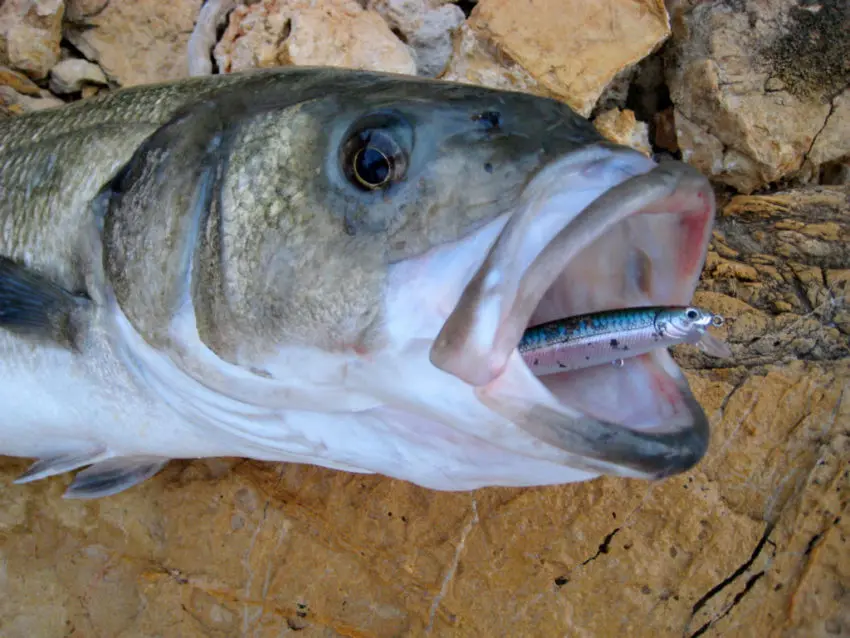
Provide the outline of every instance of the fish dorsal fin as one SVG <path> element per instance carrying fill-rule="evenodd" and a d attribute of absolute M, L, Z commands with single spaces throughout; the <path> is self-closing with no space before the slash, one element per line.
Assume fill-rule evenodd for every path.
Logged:
<path fill-rule="evenodd" d="M 75 342 L 75 315 L 89 306 L 90 300 L 86 297 L 74 295 L 36 272 L 6 257 L 0 256 L 0 327 L 11 331 L 50 339 L 69 347 Z"/>
<path fill-rule="evenodd" d="M 109 455 L 105 447 L 98 447 L 80 452 L 76 452 L 40 459 L 31 465 L 29 469 L 15 480 L 14 484 L 24 484 L 72 471 L 91 464 L 100 462 L 107 459 Z"/>
<path fill-rule="evenodd" d="M 168 462 L 168 458 L 145 456 L 147 457 L 119 457 L 102 461 L 77 474 L 74 480 L 62 497 L 70 499 L 95 499 L 116 494 L 143 482 L 158 473 Z"/>

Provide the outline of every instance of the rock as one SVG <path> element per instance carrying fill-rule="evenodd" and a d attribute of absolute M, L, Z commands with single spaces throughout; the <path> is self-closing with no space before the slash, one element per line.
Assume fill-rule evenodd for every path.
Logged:
<path fill-rule="evenodd" d="M 583 115 L 588 116 L 601 94 L 617 75 L 649 54 L 667 38 L 671 30 L 663 0 L 599 0 L 592 2 L 580 0 L 480 0 L 471 14 L 469 25 L 522 67 L 552 94 L 564 100 Z"/>
<path fill-rule="evenodd" d="M 188 76 L 187 45 L 202 0 L 133 0 L 132 2 L 112 1 L 95 14 L 76 22 L 66 24 L 65 36 L 89 61 L 97 62 L 110 80 L 122 86 L 162 82 Z M 94 3 L 85 3 L 90 10 Z"/>
<path fill-rule="evenodd" d="M 41 95 L 41 89 L 27 77 L 13 70 L 6 67 L 0 66 L 0 85 L 10 87 L 19 93 L 30 96 L 37 97 Z"/>
<path fill-rule="evenodd" d="M 688 474 L 653 483 L 610 477 L 583 484 L 527 489 L 489 489 L 466 493 L 437 493 L 378 476 L 355 475 L 293 464 L 173 462 L 158 476 L 127 492 L 97 501 L 68 501 L 60 496 L 72 478 L 67 475 L 23 486 L 10 485 L 29 462 L 10 458 L 1 464 L 0 521 L 3 595 L 0 599 L 0 635 L 10 638 L 84 636 L 276 636 L 300 630 L 307 636 L 628 636 L 638 638 L 677 638 L 683 636 L 837 636 L 848 634 L 850 502 L 850 394 L 850 188 L 809 187 L 762 196 L 735 196 L 721 214 L 696 302 L 724 315 L 727 323 L 718 332 L 734 349 L 731 360 L 711 359 L 689 345 L 674 350 L 712 424 L 711 446 L 705 459 Z"/>
<path fill-rule="evenodd" d="M 746 194 L 784 178 L 814 173 L 820 164 L 850 155 L 850 122 L 847 87 L 850 82 L 850 4 L 843 0 L 830 0 L 800 7 L 796 0 L 744 0 L 734 3 L 672 3 L 673 35 L 668 58 L 668 80 L 674 105 L 678 142 L 688 161 L 717 180 Z"/>
<path fill-rule="evenodd" d="M 81 89 L 81 99 L 87 99 L 96 95 L 101 92 L 102 88 L 98 86 L 92 85 L 84 85 Z"/>
<path fill-rule="evenodd" d="M 649 139 L 649 129 L 646 123 L 637 121 L 634 112 L 630 110 L 611 109 L 596 117 L 593 122 L 598 131 L 607 138 L 615 142 L 629 146 L 651 156 L 652 148 Z"/>
<path fill-rule="evenodd" d="M 416 61 L 418 75 L 436 77 L 445 70 L 452 53 L 453 47 L 452 35 L 465 20 L 465 16 L 462 10 L 454 4 L 435 2 L 431 0 L 369 0 L 366 7 L 381 14 L 393 30 L 412 50 Z"/>
<path fill-rule="evenodd" d="M 87 18 L 92 17 L 96 15 L 105 8 L 110 0 L 66 0 L 65 19 L 72 22 L 83 22 Z"/>
<path fill-rule="evenodd" d="M 850 157 L 847 161 L 841 162 L 837 162 L 829 164 L 823 167 L 821 178 L 821 183 L 829 185 L 839 185 L 850 184 Z"/>
<path fill-rule="evenodd" d="M 64 11 L 63 0 L 4 0 L 0 5 L 0 63 L 24 72 L 34 79 L 43 79 L 59 58 L 62 20 Z"/>
<path fill-rule="evenodd" d="M 321 65 L 392 72 L 412 75 L 416 73 L 416 65 L 408 49 L 392 32 L 380 15 L 366 10 L 353 0 L 266 0 L 249 6 L 240 5 L 232 12 L 227 29 L 213 51 L 220 72 L 228 73 L 246 69 L 288 65 Z"/>
<path fill-rule="evenodd" d="M 86 85 L 108 85 L 107 80 L 102 70 L 96 65 L 83 59 L 66 59 L 54 66 L 50 72 L 50 88 L 54 93 L 65 94 L 79 91 Z"/>
<path fill-rule="evenodd" d="M 47 91 L 40 90 L 36 98 L 30 94 L 25 94 L 17 92 L 12 86 L 4 85 L 0 85 L 0 111 L 4 116 L 17 115 L 32 111 L 35 111 L 64 105 L 66 103 L 54 96 Z"/>
<path fill-rule="evenodd" d="M 822 128 L 817 135 L 807 156 L 807 162 L 814 169 L 828 163 L 843 159 L 850 160 L 850 88 L 833 99 L 831 103 L 831 110 Z"/>
<path fill-rule="evenodd" d="M 613 109 L 621 109 L 626 108 L 629 93 L 632 88 L 637 71 L 637 66 L 631 66 L 624 69 L 617 74 L 605 88 L 597 100 L 591 113 L 591 116 L 595 116 L 603 112 Z"/>
<path fill-rule="evenodd" d="M 523 68 L 508 58 L 483 36 L 473 31 L 465 22 L 454 36 L 454 51 L 448 67 L 440 79 L 508 90 L 523 91 L 551 98 L 551 93 L 542 86 Z"/>
<path fill-rule="evenodd" d="M 671 107 L 667 108 L 654 114 L 653 118 L 654 128 L 654 144 L 659 148 L 672 153 L 676 153 L 680 150 L 676 134 L 675 119 L 675 110 Z"/>

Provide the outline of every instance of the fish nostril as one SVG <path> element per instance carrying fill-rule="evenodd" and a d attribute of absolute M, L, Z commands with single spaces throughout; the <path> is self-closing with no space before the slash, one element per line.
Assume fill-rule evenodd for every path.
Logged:
<path fill-rule="evenodd" d="M 502 115 L 497 111 L 484 111 L 479 113 L 474 114 L 471 118 L 473 121 L 480 122 L 488 131 L 497 131 L 501 129 L 502 123 Z"/>

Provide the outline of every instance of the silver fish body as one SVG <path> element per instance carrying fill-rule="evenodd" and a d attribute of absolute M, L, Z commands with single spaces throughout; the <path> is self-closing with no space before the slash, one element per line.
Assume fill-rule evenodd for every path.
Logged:
<path fill-rule="evenodd" d="M 530 328 L 525 332 L 518 348 L 526 365 L 538 376 L 559 373 L 612 363 L 622 364 L 623 360 L 649 353 L 658 348 L 668 348 L 685 343 L 696 345 L 704 341 L 708 327 L 716 323 L 719 317 L 703 309 L 694 307 L 662 308 L 634 308 L 566 318 Z"/>
<path fill-rule="evenodd" d="M 705 177 L 680 162 L 657 164 L 638 152 L 606 142 L 587 121 L 559 102 L 525 94 L 409 77 L 339 69 L 284 68 L 128 88 L 63 107 L 0 121 L 0 453 L 37 459 L 21 483 L 79 469 L 67 495 L 88 498 L 117 493 L 155 474 L 169 459 L 233 456 L 383 474 L 439 490 L 566 483 L 606 474 L 652 478 L 684 471 L 700 460 L 708 445 L 708 422 L 674 361 L 661 351 L 634 358 L 614 377 L 598 371 L 576 373 L 565 387 L 535 378 L 516 349 L 526 326 L 568 316 L 625 307 L 689 304 L 700 274 L 715 213 L 713 194 Z"/>

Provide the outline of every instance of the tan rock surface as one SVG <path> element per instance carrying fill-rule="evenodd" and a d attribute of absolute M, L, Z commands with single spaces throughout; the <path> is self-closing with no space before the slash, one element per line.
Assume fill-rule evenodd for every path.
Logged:
<path fill-rule="evenodd" d="M 5 116 L 16 115 L 28 112 L 61 106 L 65 104 L 63 101 L 44 90 L 40 90 L 35 94 L 27 92 L 20 92 L 11 86 L 0 84 L 0 115 Z"/>
<path fill-rule="evenodd" d="M 522 66 L 511 60 L 491 42 L 471 29 L 467 22 L 462 25 L 455 34 L 453 54 L 448 66 L 442 75 L 441 79 L 515 91 L 524 91 L 548 97 L 552 94 L 534 79 Z"/>
<path fill-rule="evenodd" d="M 159 476 L 128 492 L 95 502 L 65 501 L 60 496 L 70 476 L 14 488 L 7 483 L 27 465 L 21 459 L 4 461 L 0 511 L 0 635 L 10 638 L 70 636 L 280 636 L 299 629 L 306 636 L 671 636 L 838 636 L 850 633 L 850 469 L 850 310 L 850 188 L 837 186 L 733 198 L 721 216 L 697 301 L 727 316 L 724 332 L 735 353 L 731 361 L 710 360 L 691 347 L 676 353 L 713 424 L 712 446 L 704 462 L 688 474 L 655 484 L 606 478 L 584 484 L 534 489 L 488 489 L 469 494 L 435 493 L 377 476 L 358 476 L 310 467 L 229 461 L 173 463 Z"/>
<path fill-rule="evenodd" d="M 431 77 L 438 76 L 445 70 L 452 53 L 452 35 L 465 20 L 464 12 L 454 4 L 435 0 L 368 0 L 366 7 L 381 14 L 392 29 L 413 51 L 418 74 Z"/>
<path fill-rule="evenodd" d="M 606 87 L 622 70 L 638 62 L 663 42 L 671 32 L 663 0 L 599 0 L 592 2 L 581 0 L 480 0 L 471 15 L 469 25 L 530 73 L 532 77 L 554 95 L 561 98 L 586 117 Z"/>
<path fill-rule="evenodd" d="M 50 68 L 59 60 L 62 21 L 64 10 L 63 0 L 4 0 L 0 5 L 0 65 L 6 65 L 24 72 L 36 79 L 45 78 Z"/>
<path fill-rule="evenodd" d="M 134 0 L 130 1 L 112 1 L 101 8 L 95 2 L 77 3 L 76 22 L 66 22 L 64 36 L 91 61 L 99 64 L 109 79 L 123 86 L 160 82 L 188 76 L 186 52 L 189 37 L 202 0 Z M 87 12 L 94 13 L 86 17 Z"/>
<path fill-rule="evenodd" d="M 96 65 L 83 59 L 69 58 L 57 63 L 50 71 L 50 87 L 53 92 L 59 94 L 65 94 L 79 91 L 86 85 L 108 85 L 107 80 L 102 70 Z"/>
<path fill-rule="evenodd" d="M 633 111 L 627 110 L 611 109 L 594 118 L 593 122 L 597 130 L 604 136 L 612 141 L 632 147 L 648 155 L 652 154 L 652 149 L 649 139 L 648 125 L 637 120 Z"/>
<path fill-rule="evenodd" d="M 322 65 L 415 74 L 416 64 L 409 50 L 393 33 L 378 13 L 365 10 L 354 0 L 266 0 L 252 5 L 240 5 L 231 13 L 227 29 L 213 51 L 220 72 L 235 72 L 241 70 L 286 65 Z"/>
<path fill-rule="evenodd" d="M 844 0 L 825 0 L 806 9 L 795 0 L 748 0 L 737 3 L 671 2 L 673 33 L 668 66 L 670 90 L 675 105 L 678 139 L 685 158 L 707 174 L 746 193 L 800 171 L 808 159 L 807 173 L 812 173 L 818 165 L 850 155 L 850 94 L 845 89 L 850 82 L 850 4 Z"/>

